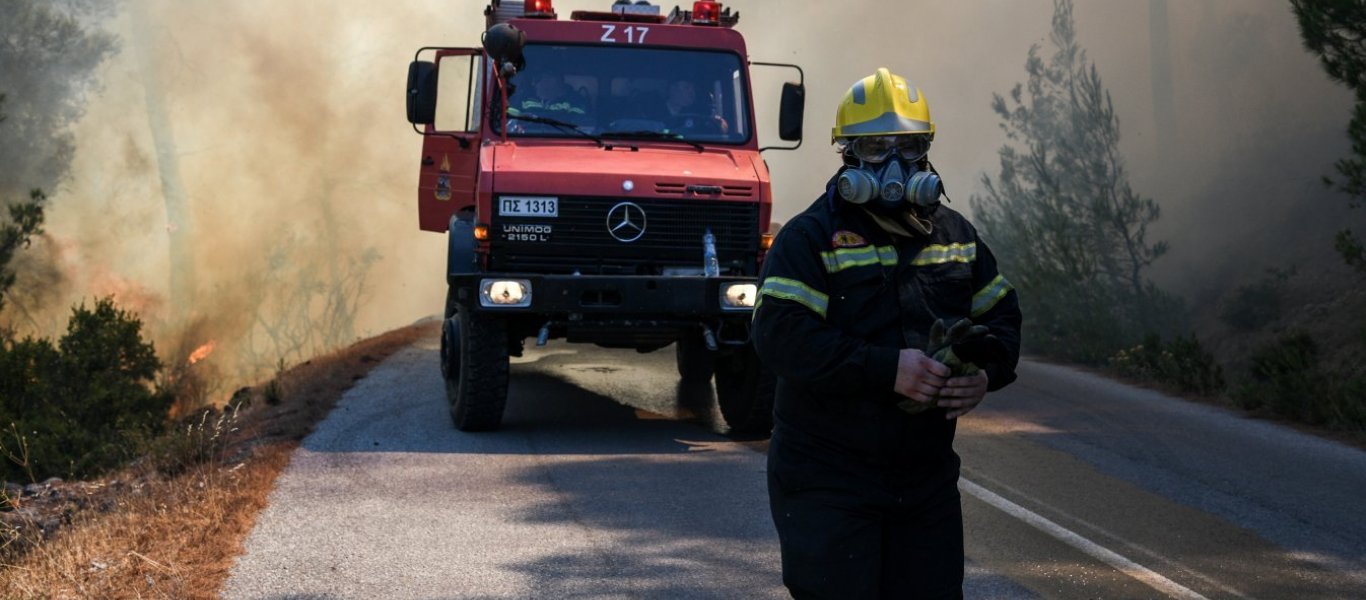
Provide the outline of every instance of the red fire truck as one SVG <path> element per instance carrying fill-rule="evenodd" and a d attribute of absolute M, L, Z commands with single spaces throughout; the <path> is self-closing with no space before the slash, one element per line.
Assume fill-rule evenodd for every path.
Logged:
<path fill-rule="evenodd" d="M 497 429 L 506 403 L 510 356 L 520 356 L 528 338 L 540 346 L 553 337 L 648 353 L 676 343 L 678 371 L 683 379 L 698 384 L 714 378 L 717 402 L 732 431 L 764 434 L 771 426 L 773 377 L 764 370 L 750 345 L 749 328 L 760 266 L 770 242 L 771 184 L 757 136 L 750 66 L 795 69 L 799 81 L 782 84 L 778 138 L 800 145 L 804 90 L 798 66 L 750 62 L 743 37 L 733 28 L 740 15 L 709 0 L 663 15 L 658 5 L 621 0 L 600 12 L 575 10 L 568 20 L 558 18 L 551 0 L 495 0 L 485 11 L 486 27 L 480 48 L 423 47 L 410 65 L 407 90 L 408 119 L 423 137 L 418 196 L 419 227 L 448 235 L 447 294 L 441 347 L 441 365 L 454 426 L 465 431 Z"/>

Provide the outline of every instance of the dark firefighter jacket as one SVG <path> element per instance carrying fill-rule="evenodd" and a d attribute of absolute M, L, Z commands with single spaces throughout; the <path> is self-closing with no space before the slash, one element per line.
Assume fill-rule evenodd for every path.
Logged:
<path fill-rule="evenodd" d="M 893 389 L 900 348 L 926 349 L 931 324 L 940 317 L 952 324 L 965 316 L 989 328 L 1009 349 L 1008 361 L 983 366 L 993 391 L 1014 381 L 1020 337 L 1021 315 L 1015 291 L 997 271 L 995 258 L 963 216 L 941 205 L 928 214 L 934 226 L 930 236 L 894 236 L 877 227 L 863 209 L 832 198 L 832 189 L 782 228 L 766 258 L 753 325 L 754 345 L 763 362 L 779 376 L 775 406 L 774 448 L 791 453 L 794 461 L 804 457 L 845 470 L 862 466 L 878 477 L 901 471 L 916 481 L 939 474 L 957 476 L 958 461 L 951 448 L 955 425 L 939 407 L 912 416 L 895 407 L 903 399 Z"/>

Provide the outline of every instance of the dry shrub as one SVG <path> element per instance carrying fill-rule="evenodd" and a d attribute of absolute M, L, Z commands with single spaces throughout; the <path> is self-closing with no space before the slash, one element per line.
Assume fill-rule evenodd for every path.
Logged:
<path fill-rule="evenodd" d="M 170 431 L 150 442 L 141 463 L 161 473 L 172 477 L 202 464 L 214 464 L 223 460 L 228 452 L 230 437 L 236 432 L 240 413 L 245 401 L 239 399 L 220 410 L 210 406 L 184 418 Z"/>

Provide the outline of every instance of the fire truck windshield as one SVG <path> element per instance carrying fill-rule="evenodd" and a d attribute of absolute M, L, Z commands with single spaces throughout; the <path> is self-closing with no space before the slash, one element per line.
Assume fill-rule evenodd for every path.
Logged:
<path fill-rule="evenodd" d="M 748 87 L 739 56 L 731 52 L 643 48 L 636 46 L 602 46 L 531 44 L 524 49 L 525 67 L 514 79 L 515 88 L 508 100 L 508 133 L 513 136 L 568 137 L 596 136 L 701 143 L 741 144 L 750 140 Z"/>

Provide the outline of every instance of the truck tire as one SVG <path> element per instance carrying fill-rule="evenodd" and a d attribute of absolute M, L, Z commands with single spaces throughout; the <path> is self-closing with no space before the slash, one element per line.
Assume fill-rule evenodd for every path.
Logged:
<path fill-rule="evenodd" d="M 493 317 L 476 315 L 463 308 L 457 310 L 455 315 L 443 329 L 443 348 L 447 348 L 445 363 L 445 387 L 454 426 L 461 431 L 492 431 L 500 426 L 506 403 L 509 368 L 507 330 L 503 320 Z M 446 331 L 450 331 L 451 339 L 447 340 Z"/>
<path fill-rule="evenodd" d="M 459 323 L 457 318 L 453 316 L 443 319 L 440 349 L 440 363 L 442 377 L 447 380 L 458 377 L 460 363 L 459 358 Z"/>
<path fill-rule="evenodd" d="M 761 435 L 766 437 L 772 431 L 774 397 L 776 386 L 776 376 L 762 365 L 751 346 L 746 346 L 716 360 L 715 374 L 716 396 L 721 413 L 733 433 L 745 435 Z"/>
<path fill-rule="evenodd" d="M 709 381 L 712 377 L 715 369 L 716 353 L 708 349 L 703 341 L 700 331 L 687 331 L 676 343 L 676 358 L 678 373 L 684 382 L 697 383 Z"/>

